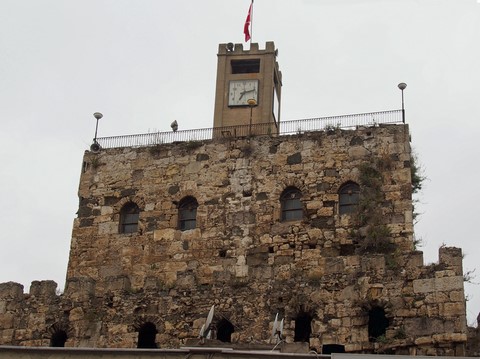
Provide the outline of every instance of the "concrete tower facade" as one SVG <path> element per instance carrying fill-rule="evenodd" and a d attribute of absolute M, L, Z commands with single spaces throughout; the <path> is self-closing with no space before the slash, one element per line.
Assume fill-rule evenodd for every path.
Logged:
<path fill-rule="evenodd" d="M 214 119 L 214 127 L 222 127 L 255 124 L 270 124 L 269 129 L 272 134 L 278 133 L 280 118 L 280 111 L 282 76 L 276 59 L 277 51 L 273 42 L 267 42 L 264 50 L 260 50 L 257 43 L 252 43 L 249 51 L 243 50 L 242 44 L 219 44 L 217 74 Z M 254 99 L 254 104 L 249 105 L 248 101 Z"/>

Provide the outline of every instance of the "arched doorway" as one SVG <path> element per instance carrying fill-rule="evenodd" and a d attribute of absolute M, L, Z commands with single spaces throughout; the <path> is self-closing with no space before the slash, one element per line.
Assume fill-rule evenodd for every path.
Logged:
<path fill-rule="evenodd" d="M 386 330 L 389 325 L 389 321 L 386 317 L 384 308 L 376 306 L 370 309 L 368 313 L 369 318 L 368 323 L 368 336 L 370 342 L 376 342 L 378 338 L 386 334 Z"/>
<path fill-rule="evenodd" d="M 68 338 L 67 333 L 63 330 L 58 329 L 54 331 L 51 338 L 50 345 L 52 347 L 64 347 L 66 342 Z"/>
<path fill-rule="evenodd" d="M 157 348 L 156 341 L 156 337 L 157 331 L 156 327 L 153 323 L 149 322 L 144 323 L 139 329 L 138 339 L 138 343 L 137 348 Z"/>
<path fill-rule="evenodd" d="M 311 333 L 311 328 L 312 316 L 307 313 L 303 312 L 299 314 L 295 320 L 295 330 L 294 341 L 297 342 L 309 342 L 310 337 Z"/>
<path fill-rule="evenodd" d="M 234 331 L 234 327 L 231 322 L 224 318 L 217 323 L 217 339 L 223 342 L 231 342 L 231 335 Z"/>

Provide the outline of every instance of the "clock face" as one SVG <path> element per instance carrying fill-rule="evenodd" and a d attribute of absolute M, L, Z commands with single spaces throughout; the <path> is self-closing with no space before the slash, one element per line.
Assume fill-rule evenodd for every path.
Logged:
<path fill-rule="evenodd" d="M 254 99 L 258 103 L 258 80 L 232 80 L 229 84 L 229 97 L 228 106 L 243 106 L 248 105 L 248 99 Z"/>

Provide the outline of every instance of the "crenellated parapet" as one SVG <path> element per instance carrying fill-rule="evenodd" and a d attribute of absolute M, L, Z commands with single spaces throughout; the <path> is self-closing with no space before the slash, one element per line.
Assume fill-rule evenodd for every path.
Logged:
<path fill-rule="evenodd" d="M 258 43 L 251 43 L 249 50 L 245 50 L 242 43 L 235 43 L 237 44 L 229 43 L 225 43 L 219 44 L 218 53 L 220 55 L 228 54 L 226 53 L 237 55 L 253 55 L 276 54 L 276 49 L 273 41 L 267 41 L 264 49 L 260 49 Z"/>

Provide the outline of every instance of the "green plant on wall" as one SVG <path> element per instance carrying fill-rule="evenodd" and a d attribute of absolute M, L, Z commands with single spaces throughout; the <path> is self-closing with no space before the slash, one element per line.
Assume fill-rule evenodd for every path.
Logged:
<path fill-rule="evenodd" d="M 412 195 L 418 194 L 421 190 L 426 177 L 424 176 L 422 167 L 417 163 L 419 162 L 416 154 L 412 152 L 410 162 L 411 177 L 412 191 Z M 419 215 L 419 213 L 415 210 L 415 206 L 418 201 L 417 199 L 412 199 L 413 213 L 413 219 L 415 223 Z"/>
<path fill-rule="evenodd" d="M 93 157 L 91 161 L 91 165 L 93 169 L 98 169 L 100 167 L 101 163 L 99 158 L 97 157 Z"/>
<path fill-rule="evenodd" d="M 384 222 L 384 216 L 382 210 L 382 205 L 384 201 L 384 195 L 382 191 L 383 176 L 378 167 L 377 161 L 373 160 L 370 162 L 365 162 L 359 166 L 359 180 L 361 187 L 359 203 L 355 214 L 359 228 L 354 233 L 358 240 L 359 244 L 358 249 L 360 253 L 377 253 L 390 254 L 395 251 L 395 246 L 391 241 L 391 232 L 388 226 Z"/>
<path fill-rule="evenodd" d="M 194 150 L 202 146 L 203 144 L 203 142 L 198 140 L 195 140 L 191 139 L 185 143 L 185 146 L 187 150 Z"/>
<path fill-rule="evenodd" d="M 148 148 L 149 153 L 153 156 L 157 156 L 161 153 L 163 145 L 160 143 L 156 143 L 158 144 L 153 145 Z"/>

